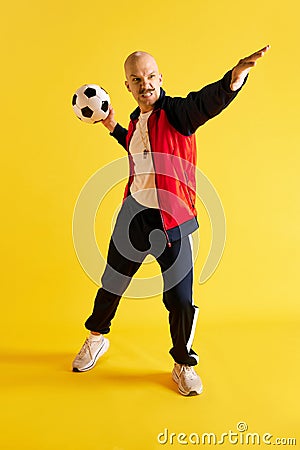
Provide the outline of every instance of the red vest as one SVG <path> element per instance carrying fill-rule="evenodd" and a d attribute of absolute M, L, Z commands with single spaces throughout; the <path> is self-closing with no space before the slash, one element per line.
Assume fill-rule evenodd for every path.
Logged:
<path fill-rule="evenodd" d="M 151 147 L 151 154 L 155 171 L 155 181 L 159 205 L 164 229 L 168 237 L 168 240 L 176 240 L 176 236 L 180 237 L 179 227 L 186 229 L 190 233 L 198 227 L 198 223 L 195 219 L 197 215 L 195 207 L 196 193 L 195 171 L 196 161 L 196 144 L 195 135 L 185 136 L 177 131 L 169 122 L 166 113 L 163 109 L 155 109 L 148 119 L 148 130 Z M 134 174 L 134 167 L 132 158 L 129 152 L 129 144 L 135 129 L 137 120 L 130 120 L 130 122 L 126 139 L 126 146 L 129 156 L 129 163 L 130 169 L 129 180 L 125 189 L 124 199 L 129 195 L 130 187 Z"/>

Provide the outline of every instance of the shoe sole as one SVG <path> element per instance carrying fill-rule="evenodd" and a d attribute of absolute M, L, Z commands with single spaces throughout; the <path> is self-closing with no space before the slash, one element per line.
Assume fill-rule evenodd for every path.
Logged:
<path fill-rule="evenodd" d="M 187 391 L 183 390 L 182 386 L 179 383 L 179 378 L 175 371 L 173 369 L 172 374 L 172 378 L 174 382 L 178 385 L 178 390 L 181 395 L 186 396 L 195 396 L 201 394 L 203 391 L 203 385 L 199 390 Z"/>
<path fill-rule="evenodd" d="M 72 371 L 75 372 L 84 372 L 92 369 L 96 364 L 99 358 L 108 350 L 109 346 L 109 340 L 105 338 L 102 346 L 99 350 L 97 354 L 95 355 L 94 360 L 92 360 L 90 365 L 86 367 L 81 369 L 74 367 L 73 367 Z"/>

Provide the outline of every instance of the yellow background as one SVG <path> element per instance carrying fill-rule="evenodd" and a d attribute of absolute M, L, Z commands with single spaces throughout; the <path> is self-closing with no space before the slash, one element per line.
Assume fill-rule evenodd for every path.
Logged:
<path fill-rule="evenodd" d="M 99 2 L 99 1 L 20 1 L 4 3 L 1 9 L 1 177 L 2 185 L 1 256 L 1 448 L 29 450 L 141 450 L 185 447 L 179 443 L 159 445 L 155 437 L 166 428 L 173 433 L 224 433 L 235 429 L 239 420 L 248 423 L 248 432 L 271 433 L 275 437 L 297 437 L 299 445 L 299 207 L 299 47 L 299 7 L 296 1 L 205 1 Z M 124 86 L 123 61 L 128 54 L 137 49 L 146 50 L 155 56 L 164 76 L 164 86 L 169 95 L 183 95 L 219 78 L 239 60 L 269 43 L 273 47 L 252 71 L 246 86 L 228 109 L 197 132 L 199 167 L 213 183 L 222 200 L 227 220 L 227 243 L 219 268 L 205 285 L 194 284 L 195 301 L 201 312 L 194 345 L 202 358 L 198 370 L 204 382 L 204 392 L 200 397 L 186 398 L 179 395 L 170 377 L 172 361 L 168 353 L 170 342 L 166 314 L 159 297 L 145 300 L 123 300 L 113 325 L 110 351 L 91 373 L 73 374 L 69 368 L 86 335 L 83 322 L 91 310 L 97 287 L 86 275 L 79 264 L 72 244 L 72 215 L 76 200 L 83 185 L 100 167 L 123 155 L 123 151 L 101 125 L 90 126 L 80 123 L 71 110 L 72 93 L 83 83 L 99 83 L 109 91 L 119 121 L 127 126 L 129 112 L 136 106 Z M 198 203 L 201 236 L 200 252 L 194 272 L 198 275 L 209 250 L 210 226 L 204 207 Z M 107 246 L 112 213 L 108 208 L 97 218 L 96 231 L 100 246 Z M 111 193 L 115 208 L 120 200 L 124 184 Z"/>

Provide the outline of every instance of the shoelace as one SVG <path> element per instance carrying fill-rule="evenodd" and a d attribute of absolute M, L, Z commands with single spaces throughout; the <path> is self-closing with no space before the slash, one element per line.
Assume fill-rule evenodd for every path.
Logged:
<path fill-rule="evenodd" d="M 90 355 L 91 358 L 92 356 L 90 344 L 90 342 L 88 338 L 87 338 L 85 342 L 84 343 L 84 344 L 79 353 L 78 356 L 80 359 L 85 356 L 85 355 L 87 351 L 87 349 Z"/>
<path fill-rule="evenodd" d="M 181 369 L 180 373 L 184 371 L 188 379 L 189 378 L 191 380 L 195 378 L 196 374 L 192 366 L 183 365 L 181 368 Z"/>

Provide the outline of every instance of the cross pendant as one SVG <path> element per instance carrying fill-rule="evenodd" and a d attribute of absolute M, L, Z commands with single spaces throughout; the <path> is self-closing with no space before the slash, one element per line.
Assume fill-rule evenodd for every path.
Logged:
<path fill-rule="evenodd" d="M 143 154 L 143 158 L 146 159 L 147 157 L 148 150 L 146 149 L 144 149 Z"/>

